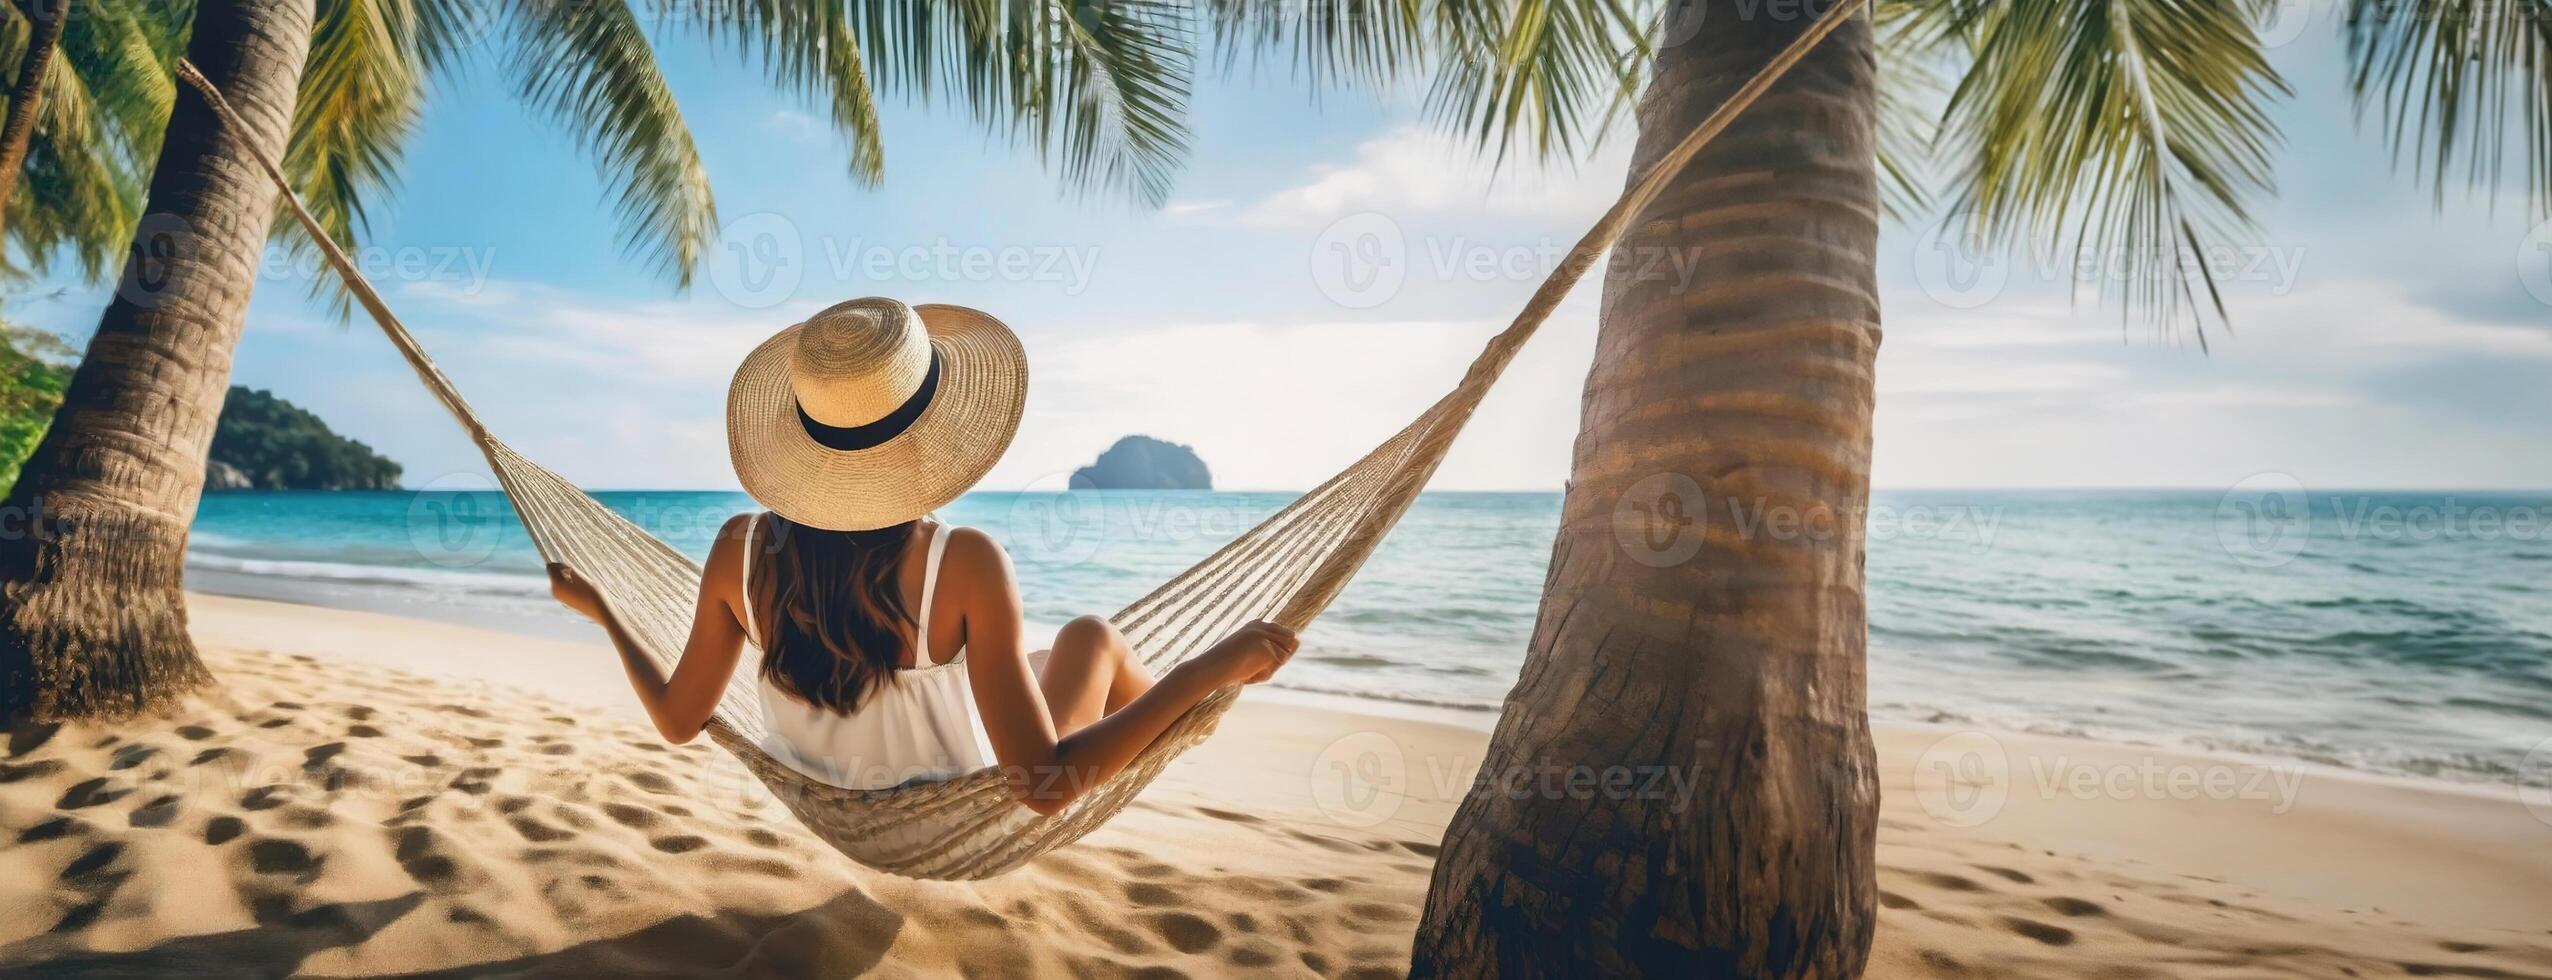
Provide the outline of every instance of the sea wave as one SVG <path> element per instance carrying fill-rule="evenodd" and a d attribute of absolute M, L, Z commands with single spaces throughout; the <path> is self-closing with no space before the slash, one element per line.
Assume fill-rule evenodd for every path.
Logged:
<path fill-rule="evenodd" d="M 542 578 L 516 574 L 290 559 L 246 557 L 194 551 L 187 556 L 188 567 L 247 574 L 333 583 L 361 584 L 507 597 L 547 596 L 549 584 Z"/>

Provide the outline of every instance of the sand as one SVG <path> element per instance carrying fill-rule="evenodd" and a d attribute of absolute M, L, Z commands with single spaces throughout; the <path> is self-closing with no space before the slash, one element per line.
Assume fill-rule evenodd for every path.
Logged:
<path fill-rule="evenodd" d="M 863 871 L 799 830 L 724 753 L 703 745 L 666 747 L 644 725 L 606 648 L 355 612 L 196 596 L 195 631 L 224 686 L 163 719 L 14 731 L 0 766 L 0 969 L 74 973 L 806 974 L 1393 975 L 1403 970 L 1439 834 L 1487 739 L 1480 727 L 1255 694 L 1128 813 L 1103 831 L 1006 878 L 980 883 L 915 882 Z M 2539 819 L 2506 788 L 2467 789 L 2069 740 L 1896 727 L 1882 730 L 1881 924 L 1873 976 L 2552 976 L 2552 812 Z M 1346 775 L 1379 771 L 1392 791 L 1370 795 Z"/>

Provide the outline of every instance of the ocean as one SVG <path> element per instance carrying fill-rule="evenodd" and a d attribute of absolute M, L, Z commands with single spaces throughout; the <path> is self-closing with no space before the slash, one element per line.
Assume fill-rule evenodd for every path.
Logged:
<path fill-rule="evenodd" d="M 1883 491 L 1869 511 L 1870 700 L 1874 716 L 2260 755 L 2384 773 L 2506 782 L 2552 734 L 2552 496 L 2490 493 L 2308 493 L 2273 483 L 2227 493 L 2186 491 Z M 539 559 L 501 495 L 480 491 L 210 494 L 202 502 L 190 546 L 190 588 L 415 615 L 549 634 L 599 638 L 594 629 L 549 602 Z M 1426 493 L 1350 588 L 1314 627 L 1278 686 L 1377 701 L 1483 713 L 1494 711 L 1512 684 L 1529 638 L 1560 507 L 1558 493 Z M 1013 552 L 1032 628 L 1121 607 L 1292 499 L 1290 493 L 972 493 L 941 516 L 991 532 Z M 599 492 L 601 500 L 697 558 L 722 520 L 752 504 L 735 492 Z"/>

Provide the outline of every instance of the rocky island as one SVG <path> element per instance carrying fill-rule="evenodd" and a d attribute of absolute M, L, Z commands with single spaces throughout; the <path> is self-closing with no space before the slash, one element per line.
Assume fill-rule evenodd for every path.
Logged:
<path fill-rule="evenodd" d="M 351 489 L 397 489 L 402 471 L 401 465 L 378 454 L 363 443 L 337 434 L 315 415 L 265 391 L 233 385 L 225 401 L 210 452 L 206 490 Z"/>
<path fill-rule="evenodd" d="M 1131 435 L 1121 439 L 1100 455 L 1093 464 L 1077 469 L 1070 478 L 1070 488 L 1075 489 L 1208 490 L 1212 488 L 1210 470 L 1190 447 L 1140 435 Z"/>

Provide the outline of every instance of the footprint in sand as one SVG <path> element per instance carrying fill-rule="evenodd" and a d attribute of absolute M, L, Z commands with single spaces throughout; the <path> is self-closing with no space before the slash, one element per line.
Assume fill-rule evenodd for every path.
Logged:
<path fill-rule="evenodd" d="M 1935 872 L 1915 872 L 1914 877 L 1926 884 L 1945 890 L 1963 892 L 1981 892 L 1988 890 L 1973 880 L 1957 875 Z"/>
<path fill-rule="evenodd" d="M 137 742 L 118 748 L 110 757 L 109 769 L 118 771 L 132 769 L 159 755 L 161 751 L 155 746 Z"/>
<path fill-rule="evenodd" d="M 203 840 L 207 845 L 216 846 L 225 844 L 241 835 L 245 829 L 245 822 L 237 816 L 223 815 L 214 817 L 206 823 L 203 833 Z"/>
<path fill-rule="evenodd" d="M 487 767 L 471 767 L 463 770 L 449 783 L 449 787 L 473 795 L 485 795 L 492 790 L 494 779 L 501 775 L 501 770 Z"/>
<path fill-rule="evenodd" d="M 1878 894 L 1878 899 L 1881 906 L 1887 909 L 1909 911 L 1921 910 L 1922 906 L 1915 900 L 1892 892 L 1881 890 Z"/>
<path fill-rule="evenodd" d="M 651 846 L 660 851 L 677 854 L 690 852 L 706 846 L 708 842 L 704 838 L 693 835 L 675 835 L 655 839 L 650 842 Z"/>
<path fill-rule="evenodd" d="M 55 810 L 75 810 L 113 802 L 131 794 L 133 790 L 129 787 L 111 787 L 108 778 L 102 776 L 87 780 L 73 786 L 56 802 Z"/>
<path fill-rule="evenodd" d="M 606 816 L 623 825 L 634 829 L 645 830 L 654 828 L 662 822 L 661 817 L 654 811 L 638 806 L 620 803 L 607 803 L 602 806 Z"/>
<path fill-rule="evenodd" d="M 1237 967 L 1260 969 L 1273 966 L 1281 961 L 1281 949 L 1260 941 L 1233 946 L 1226 954 L 1226 961 Z"/>
<path fill-rule="evenodd" d="M 2014 869 L 1984 865 L 1974 865 L 1977 869 L 1988 872 L 2019 884 L 2030 884 L 2035 882 L 2034 878 L 2028 874 Z"/>
<path fill-rule="evenodd" d="M 2063 946 L 2072 944 L 2076 937 L 2072 931 L 2064 928 L 2023 918 L 2006 916 L 2002 920 L 2003 926 L 2011 932 L 2050 946 Z"/>
<path fill-rule="evenodd" d="M 527 840 L 537 843 L 552 843 L 569 839 L 576 836 L 573 832 L 555 827 L 530 817 L 517 815 L 509 818 L 508 822 L 515 831 Z"/>
<path fill-rule="evenodd" d="M 95 845 L 63 867 L 56 879 L 68 887 L 93 893 L 110 891 L 129 875 L 128 871 L 113 870 L 113 866 L 124 850 L 123 843 L 110 841 Z"/>
<path fill-rule="evenodd" d="M 1186 912 L 1163 912 L 1152 916 L 1146 921 L 1151 931 L 1169 945 L 1183 953 L 1200 953 L 1221 943 L 1223 934 L 1221 928 L 1202 918 Z"/>
<path fill-rule="evenodd" d="M 63 762 L 47 759 L 21 764 L 0 764 L 0 784 L 8 784 L 30 779 L 47 777 L 63 769 Z"/>
<path fill-rule="evenodd" d="M 2067 896 L 2056 896 L 2043 899 L 2043 904 L 2060 914 L 2070 917 L 2080 917 L 2102 915 L 2106 914 L 2105 907 L 2089 901 Z"/>
<path fill-rule="evenodd" d="M 1135 904 L 1152 907 L 1158 907 L 1182 904 L 1182 897 L 1175 891 L 1159 884 L 1147 883 L 1130 883 L 1125 889 L 1127 900 Z"/>
<path fill-rule="evenodd" d="M 311 878 L 323 860 L 298 841 L 282 838 L 265 838 L 251 841 L 247 847 L 252 870 L 260 874 L 287 874 L 304 876 L 304 880 Z"/>
<path fill-rule="evenodd" d="M 180 812 L 182 799 L 175 795 L 163 795 L 144 804 L 133 811 L 128 818 L 130 826 L 137 828 L 157 828 L 164 827 L 173 822 Z"/>
<path fill-rule="evenodd" d="M 88 831 L 87 826 L 76 818 L 61 816 L 28 827 L 18 835 L 17 842 L 21 844 L 37 843 L 59 839 L 74 835 L 85 835 Z"/>

